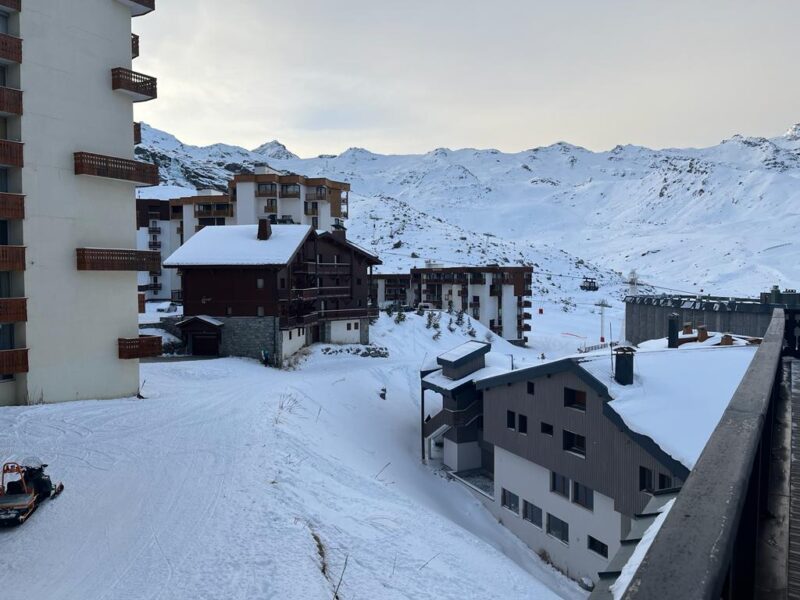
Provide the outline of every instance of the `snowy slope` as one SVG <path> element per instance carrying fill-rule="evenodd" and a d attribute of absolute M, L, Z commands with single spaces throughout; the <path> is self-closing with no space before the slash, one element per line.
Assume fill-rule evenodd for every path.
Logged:
<path fill-rule="evenodd" d="M 341 576 L 341 599 L 494 598 L 585 598 L 585 593 L 549 567 L 492 518 L 468 490 L 419 462 L 419 368 L 423 363 L 469 338 L 463 331 L 449 332 L 443 318 L 441 339 L 434 340 L 425 318 L 412 314 L 400 325 L 383 315 L 373 329 L 373 342 L 389 350 L 388 358 L 359 357 L 338 346 L 329 354 L 318 344 L 294 371 L 275 371 L 243 358 L 142 365 L 144 400 L 85 402 L 1 409 L 0 414 L 0 459 L 38 454 L 67 488 L 57 500 L 45 505 L 22 528 L 0 531 L 0 552 L 4 558 L 0 586 L 8 597 L 69 600 L 168 598 L 172 600 L 221 599 L 330 599 Z M 513 352 L 519 365 L 537 360 L 534 352 L 497 340 L 489 364 L 505 364 Z M 487 333 L 477 324 L 479 340 Z"/>
<path fill-rule="evenodd" d="M 140 158 L 159 163 L 164 183 L 182 186 L 223 188 L 234 171 L 251 168 L 258 162 L 312 176 L 321 175 L 351 182 L 357 200 L 352 215 L 407 215 L 418 222 L 417 233 L 395 234 L 409 254 L 416 248 L 452 261 L 454 240 L 464 231 L 472 243 L 485 234 L 494 234 L 512 259 L 521 251 L 528 258 L 545 262 L 563 250 L 570 260 L 583 260 L 623 274 L 634 268 L 650 283 L 695 291 L 703 289 L 725 294 L 753 294 L 775 283 L 795 287 L 800 281 L 796 235 L 800 222 L 800 124 L 774 139 L 736 136 L 711 148 L 654 150 L 635 146 L 618 146 L 607 152 L 594 152 L 564 143 L 510 154 L 495 150 L 437 149 L 424 155 L 384 156 L 354 147 L 337 156 L 298 159 L 274 141 L 254 151 L 222 144 L 201 148 L 185 145 L 166 133 L 144 126 Z M 386 227 L 364 222 L 350 225 L 361 243 L 380 237 L 377 246 L 387 241 Z M 484 258 L 462 249 L 461 253 L 472 261 Z"/>

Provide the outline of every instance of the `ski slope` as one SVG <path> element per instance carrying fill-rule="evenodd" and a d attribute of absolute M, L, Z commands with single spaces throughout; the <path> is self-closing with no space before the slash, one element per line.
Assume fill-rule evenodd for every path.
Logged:
<path fill-rule="evenodd" d="M 0 587 L 9 598 L 73 600 L 330 599 L 341 577 L 340 599 L 451 598 L 585 598 L 586 593 L 549 567 L 491 517 L 470 492 L 419 461 L 419 367 L 427 361 L 469 338 L 463 330 L 448 331 L 448 316 L 441 320 L 441 339 L 435 341 L 425 319 L 412 313 L 399 325 L 383 314 L 372 330 L 373 343 L 388 350 L 388 358 L 358 357 L 361 347 L 315 345 L 292 371 L 275 371 L 243 358 L 142 364 L 144 400 L 128 399 L 0 409 L 0 456 L 6 459 L 33 454 L 48 462 L 54 478 L 65 482 L 66 490 L 55 502 L 47 503 L 21 528 L 0 531 Z M 488 362 L 503 366 L 513 354 L 518 365 L 537 361 L 540 349 L 519 349 L 497 338 Z M 475 322 L 480 341 L 488 332 Z"/>

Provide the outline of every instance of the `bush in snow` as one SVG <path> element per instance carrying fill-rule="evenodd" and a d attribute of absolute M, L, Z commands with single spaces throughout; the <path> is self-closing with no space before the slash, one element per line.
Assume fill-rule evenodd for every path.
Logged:
<path fill-rule="evenodd" d="M 437 330 L 432 339 L 435 340 L 439 340 L 441 337 L 441 330 L 438 329 L 438 326 L 437 329 Z"/>
<path fill-rule="evenodd" d="M 451 317 L 448 325 L 448 329 L 451 333 L 456 331 L 457 327 L 455 326 L 454 321 Z"/>
<path fill-rule="evenodd" d="M 464 318 L 465 314 L 463 309 L 462 309 L 457 312 L 456 321 L 455 321 L 457 326 L 461 327 L 464 323 Z"/>
<path fill-rule="evenodd" d="M 401 248 L 403 244 L 402 240 L 398 240 L 398 241 L 394 243 L 392 247 L 393 249 L 397 249 Z"/>
<path fill-rule="evenodd" d="M 448 308 L 447 310 L 448 314 L 452 315 L 454 311 L 454 307 L 453 302 L 452 300 L 448 300 Z"/>
<path fill-rule="evenodd" d="M 432 320 L 432 324 L 433 328 L 438 330 L 440 327 L 440 323 L 441 315 L 437 314 L 433 316 Z"/>
<path fill-rule="evenodd" d="M 399 310 L 396 315 L 394 320 L 396 324 L 400 324 L 406 320 L 406 315 L 404 311 L 400 310 Z"/>
<path fill-rule="evenodd" d="M 417 306 L 416 313 L 419 316 L 423 316 L 425 313 L 424 309 L 421 304 Z"/>
<path fill-rule="evenodd" d="M 427 317 L 426 328 L 430 329 L 433 325 L 434 321 L 434 316 L 433 312 L 429 312 L 427 313 Z"/>
<path fill-rule="evenodd" d="M 393 305 L 389 305 L 386 309 L 386 312 L 387 316 L 392 317 L 394 313 L 394 307 Z"/>

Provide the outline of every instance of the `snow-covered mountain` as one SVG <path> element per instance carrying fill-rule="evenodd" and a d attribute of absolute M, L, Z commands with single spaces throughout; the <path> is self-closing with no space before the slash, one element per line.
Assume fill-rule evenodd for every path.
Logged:
<path fill-rule="evenodd" d="M 696 292 L 751 295 L 776 283 L 794 288 L 800 281 L 797 253 L 800 224 L 800 123 L 776 139 L 736 136 L 710 148 L 653 150 L 628 144 L 600 153 L 564 143 L 509 154 L 491 149 L 437 149 L 422 155 L 381 155 L 355 147 L 339 155 L 300 159 L 275 140 L 254 150 L 221 144 L 201 148 L 185 145 L 170 134 L 143 125 L 143 144 L 136 149 L 140 159 L 158 163 L 164 184 L 193 188 L 224 188 L 233 173 L 251 169 L 258 162 L 299 173 L 348 181 L 352 184 L 350 235 L 360 243 L 381 252 L 389 271 L 430 258 L 471 264 L 497 261 L 534 263 L 554 276 L 540 278 L 540 287 L 558 293 L 562 283 L 572 294 L 578 277 L 591 274 L 621 290 L 622 274 L 636 268 L 646 282 Z"/>

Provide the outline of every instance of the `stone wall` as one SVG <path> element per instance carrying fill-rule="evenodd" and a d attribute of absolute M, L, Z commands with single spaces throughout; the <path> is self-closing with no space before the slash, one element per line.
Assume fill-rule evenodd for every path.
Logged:
<path fill-rule="evenodd" d="M 268 352 L 270 365 L 280 366 L 282 340 L 278 317 L 215 317 L 224 324 L 222 332 L 221 355 L 226 356 L 234 356 L 247 357 L 261 360 L 263 351 Z"/>

